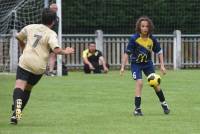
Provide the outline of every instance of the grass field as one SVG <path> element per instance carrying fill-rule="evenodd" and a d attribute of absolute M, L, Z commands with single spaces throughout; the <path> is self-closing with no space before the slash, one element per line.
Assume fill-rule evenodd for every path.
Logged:
<path fill-rule="evenodd" d="M 200 77 L 200 70 L 181 70 L 179 71 L 168 71 L 168 74 L 162 78 L 162 86 L 171 110 L 170 115 L 164 115 L 157 97 L 152 89 L 147 84 L 145 79 L 142 100 L 142 108 L 144 115 L 143 117 L 135 117 L 132 115 L 133 109 L 134 82 L 131 78 L 131 74 L 128 70 L 123 77 L 120 77 L 118 71 L 109 72 L 108 74 L 94 75 L 86 75 L 81 72 L 70 72 L 69 76 L 61 77 L 44 77 L 33 90 L 29 103 L 23 112 L 23 117 L 17 126 L 10 125 L 9 120 L 11 113 L 12 95 L 15 78 L 15 75 L 10 75 L 0 74 L 0 134 L 199 134 L 200 132 Z"/>

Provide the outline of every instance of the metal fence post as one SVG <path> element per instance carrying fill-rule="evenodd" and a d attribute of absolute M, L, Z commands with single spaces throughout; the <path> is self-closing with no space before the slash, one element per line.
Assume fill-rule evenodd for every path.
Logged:
<path fill-rule="evenodd" d="M 61 7 L 62 3 L 62 0 L 56 0 L 56 3 L 58 7 L 57 15 L 59 18 L 58 33 L 58 39 L 59 45 L 62 49 L 62 8 L 61 10 L 62 6 Z M 57 76 L 62 76 L 62 55 L 57 55 Z"/>
<path fill-rule="evenodd" d="M 173 66 L 174 70 L 182 68 L 181 67 L 181 31 L 180 30 L 176 30 L 175 32 L 174 30 L 174 40 L 173 53 L 174 57 L 173 55 Z"/>
<path fill-rule="evenodd" d="M 103 54 L 103 31 L 101 30 L 96 30 L 95 35 L 96 33 L 95 41 L 97 50 L 100 50 Z"/>
<path fill-rule="evenodd" d="M 9 47 L 10 62 L 10 72 L 16 72 L 18 63 L 18 42 L 16 38 L 15 39 L 17 32 L 16 30 L 12 30 L 12 35 L 10 41 L 10 47 L 9 45 L 10 49 Z"/>
<path fill-rule="evenodd" d="M 48 8 L 49 4 L 49 0 L 44 0 L 44 8 Z"/>

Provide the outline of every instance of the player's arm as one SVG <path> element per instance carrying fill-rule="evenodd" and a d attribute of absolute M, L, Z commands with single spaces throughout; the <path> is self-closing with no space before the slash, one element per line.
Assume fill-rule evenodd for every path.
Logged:
<path fill-rule="evenodd" d="M 18 34 L 17 32 L 16 39 L 18 40 L 21 51 L 23 52 L 24 49 L 26 44 L 25 45 L 24 41 L 27 37 L 27 31 L 25 26 Z"/>
<path fill-rule="evenodd" d="M 23 41 L 16 37 L 17 41 L 18 40 L 21 51 L 22 53 L 25 47 L 25 45 L 24 41 Z"/>
<path fill-rule="evenodd" d="M 97 55 L 99 58 L 99 60 L 103 67 L 104 72 L 107 73 L 109 70 L 106 65 L 106 62 L 101 51 L 97 50 L 98 51 L 98 55 Z"/>
<path fill-rule="evenodd" d="M 88 49 L 87 49 L 85 50 L 84 50 L 82 55 L 83 61 L 83 63 L 89 65 L 89 67 L 92 71 L 93 70 L 95 69 L 91 63 L 88 59 L 87 55 L 88 53 Z"/>
<path fill-rule="evenodd" d="M 94 70 L 95 69 L 91 63 L 88 59 L 86 55 L 83 53 L 83 62 L 84 64 L 88 64 L 90 69 Z"/>
<path fill-rule="evenodd" d="M 51 33 L 48 41 L 48 43 L 50 47 L 53 51 L 55 54 L 66 55 L 66 54 L 70 54 L 74 53 L 74 49 L 70 47 L 68 47 L 64 48 L 64 49 L 59 47 L 57 36 L 57 35 L 54 31 L 52 34 Z"/>
<path fill-rule="evenodd" d="M 153 39 L 154 44 L 153 49 L 153 50 L 158 56 L 160 64 L 160 70 L 163 75 L 166 74 L 166 70 L 164 64 L 163 52 L 160 46 L 160 45 L 155 37 Z"/>
<path fill-rule="evenodd" d="M 133 51 L 134 39 L 134 37 L 132 36 L 129 41 L 127 48 L 126 48 L 124 53 L 122 57 L 122 62 L 120 71 L 120 75 L 123 75 L 125 66 L 128 62 L 129 54 L 130 56 Z"/>
<path fill-rule="evenodd" d="M 102 63 L 104 71 L 107 72 L 110 70 L 107 68 L 105 60 L 103 56 L 100 56 L 99 58 Z"/>
<path fill-rule="evenodd" d="M 123 75 L 125 66 L 128 61 L 128 58 L 129 56 L 126 52 L 123 54 L 121 67 L 120 71 L 120 75 Z"/>
<path fill-rule="evenodd" d="M 59 54 L 63 55 L 70 54 L 74 53 L 74 49 L 70 47 L 68 47 L 64 49 L 57 47 L 53 49 L 53 51 L 55 54 Z"/>
<path fill-rule="evenodd" d="M 161 73 L 165 75 L 166 74 L 166 70 L 164 65 L 163 54 L 161 51 L 159 54 L 158 52 L 159 63 L 160 61 L 160 67 Z"/>
<path fill-rule="evenodd" d="M 93 65 L 91 64 L 87 57 L 83 57 L 83 60 L 84 64 L 88 64 L 90 68 L 90 69 L 94 69 Z"/>

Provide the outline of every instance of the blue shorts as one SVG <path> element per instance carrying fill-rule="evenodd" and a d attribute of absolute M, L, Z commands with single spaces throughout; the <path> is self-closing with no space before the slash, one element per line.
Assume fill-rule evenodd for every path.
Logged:
<path fill-rule="evenodd" d="M 145 63 L 131 63 L 131 68 L 132 76 L 134 80 L 141 79 L 142 79 L 142 70 L 146 76 L 147 76 L 152 73 L 156 73 L 155 72 L 154 66 L 152 61 L 149 61 Z"/>

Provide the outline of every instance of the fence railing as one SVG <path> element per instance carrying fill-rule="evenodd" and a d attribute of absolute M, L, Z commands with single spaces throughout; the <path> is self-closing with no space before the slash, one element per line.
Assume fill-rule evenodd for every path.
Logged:
<path fill-rule="evenodd" d="M 73 47 L 75 49 L 75 53 L 71 55 L 63 56 L 63 62 L 68 66 L 76 68 L 80 68 L 82 65 L 82 54 L 83 50 L 85 50 L 88 46 L 90 42 L 94 42 L 95 40 L 95 35 L 93 34 L 91 34 L 86 35 L 63 35 L 62 38 L 62 46 L 65 47 Z"/>
<path fill-rule="evenodd" d="M 9 52 L 10 48 L 10 41 L 11 35 L 1 35 L 0 38 L 0 72 L 7 71 L 11 70 L 10 69 L 10 56 Z"/>
<path fill-rule="evenodd" d="M 106 60 L 111 67 L 119 67 L 121 63 L 122 56 L 127 45 L 129 41 L 129 39 L 131 35 L 112 35 L 106 34 L 108 35 L 103 35 L 103 54 Z M 64 48 L 65 47 L 74 47 L 75 49 L 75 53 L 74 55 L 64 56 L 63 59 L 65 63 L 69 66 L 79 67 L 83 66 L 82 58 L 82 54 L 83 50 L 87 48 L 89 43 L 90 42 L 95 40 L 96 36 L 94 35 L 63 35 L 62 39 Z M 173 67 L 173 49 L 174 35 L 156 35 L 157 38 L 163 50 L 165 65 L 167 65 L 171 67 Z M 152 57 L 153 60 L 156 66 L 157 64 L 158 66 L 159 62 L 157 56 L 153 54 Z"/>
<path fill-rule="evenodd" d="M 197 68 L 195 67 L 200 67 L 200 35 L 182 35 L 181 50 L 181 65 L 183 66 L 180 66 L 186 68 L 188 67 Z"/>
<path fill-rule="evenodd" d="M 155 35 L 157 38 L 163 50 L 164 60 L 165 65 L 171 68 L 196 68 L 200 67 L 200 35 L 181 35 L 178 31 L 173 34 L 169 35 Z M 82 68 L 83 65 L 82 60 L 82 52 L 88 47 L 89 43 L 94 41 L 98 38 L 97 34 L 79 35 L 62 35 L 62 47 L 73 47 L 75 50 L 75 54 L 71 55 L 63 56 L 63 61 L 68 67 L 78 69 Z M 111 67 L 115 67 L 119 68 L 121 63 L 122 55 L 131 35 L 114 35 L 105 34 L 103 37 L 103 42 L 99 48 L 102 48 L 103 54 L 106 60 L 110 65 Z M 17 52 L 13 50 L 13 37 L 10 35 L 0 35 L 0 71 L 10 71 L 15 68 L 9 64 L 13 63 L 13 57 L 17 56 L 12 54 Z M 159 62 L 157 56 L 153 54 L 152 58 L 155 65 L 159 65 Z"/>

